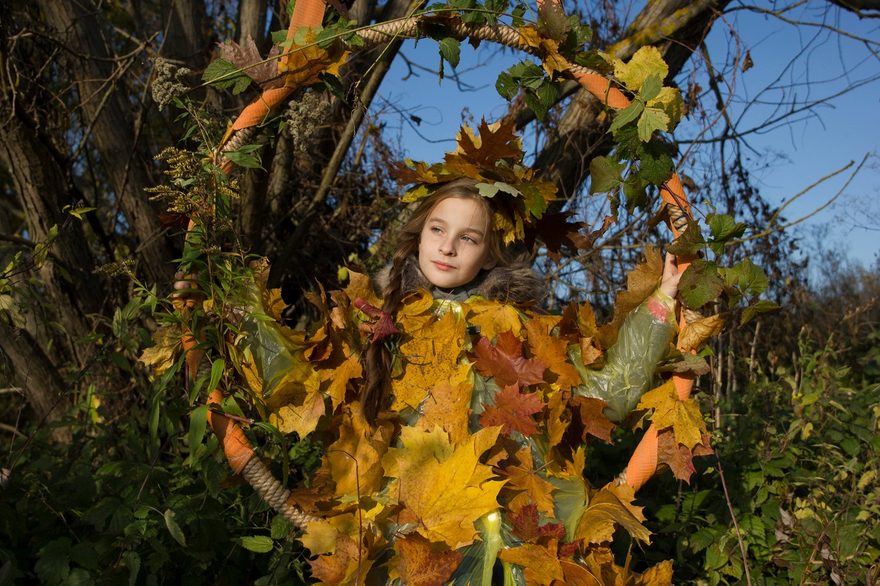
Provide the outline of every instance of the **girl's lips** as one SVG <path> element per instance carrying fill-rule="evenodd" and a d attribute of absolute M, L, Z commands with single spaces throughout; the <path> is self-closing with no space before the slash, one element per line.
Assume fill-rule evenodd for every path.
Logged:
<path fill-rule="evenodd" d="M 450 270 L 454 268 L 453 265 L 451 265 L 437 261 L 432 261 L 432 265 L 433 263 L 438 269 L 442 271 L 446 271 Z"/>

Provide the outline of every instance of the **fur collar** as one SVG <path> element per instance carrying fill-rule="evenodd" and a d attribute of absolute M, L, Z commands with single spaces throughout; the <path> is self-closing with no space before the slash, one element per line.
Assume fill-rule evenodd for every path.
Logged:
<path fill-rule="evenodd" d="M 416 258 L 412 256 L 407 259 L 402 273 L 403 289 L 404 295 L 421 288 L 430 291 L 434 297 L 459 301 L 463 301 L 472 296 L 477 295 L 487 299 L 507 303 L 521 304 L 536 303 L 542 299 L 544 294 L 543 283 L 527 264 L 522 262 L 503 267 L 499 266 L 489 270 L 482 270 L 474 280 L 462 287 L 451 289 L 444 289 L 433 286 L 424 276 L 420 269 Z M 390 263 L 374 277 L 376 287 L 380 294 L 388 283 L 391 268 Z"/>

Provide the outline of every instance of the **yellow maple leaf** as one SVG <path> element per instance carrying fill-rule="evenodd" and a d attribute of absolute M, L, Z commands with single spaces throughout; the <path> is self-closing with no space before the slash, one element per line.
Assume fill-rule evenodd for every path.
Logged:
<path fill-rule="evenodd" d="M 640 401 L 636 409 L 654 410 L 651 416 L 652 422 L 660 429 L 672 427 L 676 441 L 690 449 L 697 445 L 702 443 L 703 434 L 708 433 L 697 403 L 691 398 L 680 400 L 676 391 L 674 383 L 672 379 L 645 394 Z"/>
<path fill-rule="evenodd" d="M 336 485 L 335 494 L 338 498 L 346 496 L 359 498 L 380 491 L 384 470 L 379 465 L 390 444 L 391 432 L 388 425 L 381 425 L 374 428 L 363 418 L 356 404 L 347 409 L 343 415 L 338 434 L 338 439 L 327 448 L 326 455 L 331 475 Z"/>
<path fill-rule="evenodd" d="M 470 374 L 472 370 L 466 365 L 462 365 L 449 381 L 441 381 L 435 386 L 421 405 L 422 415 L 419 419 L 416 426 L 420 429 L 431 430 L 438 426 L 448 433 L 451 441 L 455 443 L 465 440 L 469 433 L 469 425 L 470 407 L 473 385 Z"/>
<path fill-rule="evenodd" d="M 316 429 L 319 420 L 325 413 L 326 409 L 324 397 L 320 392 L 314 391 L 307 394 L 301 404 L 290 403 L 283 406 L 271 414 L 268 421 L 283 433 L 297 433 L 302 439 Z"/>
<path fill-rule="evenodd" d="M 601 347 L 610 348 L 616 340 L 618 331 L 625 318 L 652 293 L 660 282 L 663 268 L 663 262 L 660 252 L 657 248 L 650 246 L 645 249 L 645 262 L 638 264 L 627 276 L 627 289 L 617 294 L 614 307 L 614 316 L 611 322 L 599 327 Z"/>
<path fill-rule="evenodd" d="M 698 350 L 706 340 L 718 334 L 722 329 L 724 322 L 722 317 L 718 314 L 699 319 L 687 324 L 680 333 L 677 344 L 679 349 L 683 352 Z"/>
<path fill-rule="evenodd" d="M 650 568 L 639 576 L 635 582 L 635 586 L 671 586 L 673 583 L 673 569 L 671 560 L 664 560 Z"/>
<path fill-rule="evenodd" d="M 527 584 L 536 584 L 547 585 L 551 584 L 556 580 L 564 580 L 564 575 L 560 561 L 555 551 L 557 544 L 556 540 L 550 540 L 548 547 L 535 544 L 525 544 L 518 547 L 507 549 L 502 549 L 498 557 L 507 562 L 521 566 L 524 570 L 525 579 Z"/>
<path fill-rule="evenodd" d="M 437 385 L 439 381 L 452 380 L 461 366 L 459 362 L 464 350 L 465 324 L 450 311 L 440 319 L 428 323 L 400 345 L 399 351 L 407 363 L 403 376 L 392 381 L 392 391 L 395 398 L 391 409 L 398 410 L 408 407 L 416 410 L 419 405 Z"/>
<path fill-rule="evenodd" d="M 349 52 L 343 49 L 341 44 L 335 43 L 326 49 L 315 43 L 316 34 L 314 30 L 307 30 L 303 36 L 302 44 L 293 43 L 284 53 L 278 63 L 278 72 L 284 76 L 284 82 L 287 87 L 303 87 L 317 83 L 320 79 L 320 74 L 327 73 L 334 75 L 338 75 L 340 68 L 347 60 Z"/>
<path fill-rule="evenodd" d="M 430 541 L 442 541 L 455 550 L 473 542 L 479 535 L 474 524 L 481 516 L 498 509 L 497 496 L 504 482 L 492 480 L 494 475 L 490 467 L 479 462 L 480 455 L 495 444 L 501 427 L 484 428 L 459 444 L 451 445 L 446 434 L 438 428 L 430 432 L 404 427 L 401 432 L 401 447 L 389 449 L 382 462 L 387 475 L 395 479 L 389 489 L 389 493 L 396 496 L 408 514 L 416 520 L 418 533 Z"/>
<path fill-rule="evenodd" d="M 555 515 L 553 494 L 554 486 L 535 471 L 530 448 L 526 447 L 518 451 L 516 455 L 519 464 L 506 467 L 503 470 L 509 481 L 505 487 L 505 491 L 509 490 L 518 493 L 508 503 L 507 508 L 514 513 L 527 504 L 534 504 L 538 509 L 552 519 Z"/>
<path fill-rule="evenodd" d="M 348 273 L 349 279 L 348 284 L 344 290 L 345 295 L 352 301 L 358 298 L 364 299 L 373 306 L 378 307 L 382 307 L 382 301 L 374 292 L 371 280 L 369 276 L 349 269 Z"/>
<path fill-rule="evenodd" d="M 179 326 L 161 326 L 154 332 L 152 338 L 155 345 L 145 348 L 138 359 L 144 364 L 152 369 L 154 375 L 159 376 L 174 364 L 174 356 L 180 346 L 182 335 L 182 331 Z"/>
<path fill-rule="evenodd" d="M 640 48 L 626 64 L 620 59 L 611 59 L 614 66 L 614 74 L 630 91 L 637 92 L 648 77 L 655 74 L 662 80 L 666 78 L 669 70 L 659 50 L 651 45 Z"/>
<path fill-rule="evenodd" d="M 481 299 L 474 299 L 463 305 L 468 324 L 479 326 L 481 335 L 492 341 L 500 333 L 511 331 L 517 338 L 521 330 L 521 322 L 519 313 L 514 307 L 507 303 Z"/>
<path fill-rule="evenodd" d="M 330 381 L 326 391 L 327 396 L 331 399 L 332 410 L 335 410 L 338 406 L 344 402 L 346 389 L 348 382 L 352 379 L 360 378 L 363 374 L 363 370 L 361 362 L 356 354 L 352 354 L 347 357 L 343 363 L 336 367 L 320 371 L 321 375 L 323 381 Z"/>
<path fill-rule="evenodd" d="M 581 383 L 581 378 L 573 365 L 568 362 L 567 341 L 558 335 L 551 333 L 560 320 L 560 316 L 544 315 L 531 317 L 526 323 L 526 329 L 531 354 L 545 364 L 550 371 L 557 376 L 555 383 L 560 389 L 567 390 L 573 386 Z"/>
<path fill-rule="evenodd" d="M 619 526 L 627 530 L 634 539 L 647 544 L 650 540 L 650 531 L 641 524 L 645 520 L 641 507 L 633 505 L 634 495 L 633 489 L 626 484 L 618 485 L 611 483 L 594 492 L 590 496 L 589 502 L 578 523 L 575 533 L 575 539 L 583 539 L 585 543 L 596 543 L 611 542 L 614 530 Z"/>
<path fill-rule="evenodd" d="M 526 25 L 517 29 L 522 40 L 530 47 L 537 49 L 542 59 L 542 64 L 547 74 L 551 76 L 557 71 L 564 72 L 570 68 L 571 64 L 558 51 L 559 45 L 558 41 L 541 36 L 540 32 L 532 25 Z"/>

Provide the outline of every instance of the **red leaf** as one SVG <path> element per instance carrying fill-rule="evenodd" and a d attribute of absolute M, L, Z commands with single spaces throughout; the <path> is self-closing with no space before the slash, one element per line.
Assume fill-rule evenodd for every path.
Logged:
<path fill-rule="evenodd" d="M 530 543 L 537 543 L 543 538 L 552 538 L 558 540 L 562 540 L 565 535 L 565 529 L 563 524 L 559 522 L 550 522 L 540 526 L 537 506 L 534 504 L 527 504 L 521 508 L 519 512 L 510 517 L 513 533 L 525 542 Z"/>
<path fill-rule="evenodd" d="M 713 453 L 712 449 L 709 445 L 709 438 L 708 434 L 702 434 L 702 443 L 695 446 L 693 451 L 676 441 L 672 428 L 658 432 L 658 461 L 669 466 L 675 478 L 689 482 L 695 470 L 693 463 L 693 456 L 709 455 Z"/>
<path fill-rule="evenodd" d="M 544 405 L 540 398 L 533 393 L 520 393 L 517 385 L 513 384 L 506 387 L 495 395 L 495 405 L 487 407 L 480 416 L 480 422 L 483 427 L 502 425 L 502 433 L 510 435 L 513 431 L 517 431 L 528 437 L 537 432 L 537 426 L 531 416 L 542 411 Z"/>
<path fill-rule="evenodd" d="M 499 386 L 507 386 L 516 384 L 522 387 L 543 382 L 543 374 L 546 366 L 538 359 L 527 359 L 522 356 L 522 344 L 512 332 L 505 332 L 498 335 L 496 339 L 496 345 L 492 345 L 487 338 L 482 337 L 474 349 L 476 356 L 475 366 L 481 374 L 494 377 Z"/>

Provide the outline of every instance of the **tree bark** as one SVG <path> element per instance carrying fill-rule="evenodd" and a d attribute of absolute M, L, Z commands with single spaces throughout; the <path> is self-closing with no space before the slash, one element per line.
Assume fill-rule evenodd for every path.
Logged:
<path fill-rule="evenodd" d="M 162 46 L 162 54 L 167 57 L 180 62 L 193 69 L 201 69 L 206 65 L 210 47 L 204 0 L 163 0 L 161 14 L 167 15 L 167 33 Z"/>
<path fill-rule="evenodd" d="M 261 51 L 265 51 L 267 38 L 265 32 L 266 27 L 267 5 L 267 0 L 240 0 L 239 4 L 238 19 L 238 24 L 239 28 L 238 39 L 239 44 L 243 43 L 248 37 L 252 38 Z"/>
<path fill-rule="evenodd" d="M 112 64 L 120 65 L 104 44 L 102 32 L 97 17 L 98 10 L 90 0 L 43 0 L 40 5 L 47 22 L 58 31 L 60 42 L 77 56 L 68 58 L 70 70 L 77 87 L 80 107 L 86 124 L 113 186 L 119 205 L 138 243 L 134 255 L 141 263 L 143 272 L 151 282 L 169 282 L 174 270 L 170 262 L 177 254 L 144 191 L 152 182 L 148 169 L 149 164 L 136 143 L 131 121 L 130 105 L 122 91 Z"/>
<path fill-rule="evenodd" d="M 25 215 L 31 240 L 39 245 L 50 239 L 50 232 L 55 226 L 57 234 L 49 249 L 49 253 L 39 272 L 49 303 L 57 309 L 56 317 L 71 338 L 78 339 L 91 331 L 86 315 L 98 312 L 105 296 L 100 280 L 93 274 L 95 266 L 80 220 L 61 212 L 65 205 L 78 205 L 71 195 L 70 184 L 61 166 L 47 146 L 39 138 L 35 129 L 22 121 L 17 114 L 7 118 L 0 128 L 0 156 L 11 175 Z M 71 350 L 77 351 L 73 343 Z"/>
<path fill-rule="evenodd" d="M 29 403 L 36 413 L 39 422 L 54 423 L 62 418 L 70 406 L 67 388 L 57 372 L 56 368 L 30 334 L 25 330 L 16 328 L 8 324 L 4 318 L 0 317 L 0 348 L 6 355 L 13 366 L 16 383 L 23 391 Z M 70 443 L 71 433 L 67 427 L 57 427 L 51 432 L 54 440 L 61 443 Z"/>

